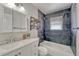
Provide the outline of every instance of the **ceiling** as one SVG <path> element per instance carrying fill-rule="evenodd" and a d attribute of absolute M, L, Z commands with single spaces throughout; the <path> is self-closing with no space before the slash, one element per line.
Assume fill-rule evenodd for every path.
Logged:
<path fill-rule="evenodd" d="M 72 3 L 33 3 L 34 6 L 39 9 L 45 14 L 53 13 L 54 12 L 65 9 L 70 8 L 71 4 Z"/>

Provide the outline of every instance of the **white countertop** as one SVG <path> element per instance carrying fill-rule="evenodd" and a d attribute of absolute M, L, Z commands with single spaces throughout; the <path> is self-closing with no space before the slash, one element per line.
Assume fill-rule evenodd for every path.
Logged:
<path fill-rule="evenodd" d="M 20 48 L 33 42 L 37 40 L 39 40 L 39 38 L 30 38 L 32 39 L 27 39 L 19 41 L 16 42 L 3 45 L 0 46 L 0 56 L 7 54 L 15 50 Z"/>

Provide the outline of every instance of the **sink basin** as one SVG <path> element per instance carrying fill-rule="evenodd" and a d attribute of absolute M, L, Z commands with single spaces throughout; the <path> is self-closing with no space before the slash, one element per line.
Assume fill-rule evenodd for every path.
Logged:
<path fill-rule="evenodd" d="M 0 48 L 8 50 L 11 49 L 15 48 L 20 44 L 16 43 L 12 43 L 14 44 L 8 44 L 4 46 L 1 46 Z"/>
<path fill-rule="evenodd" d="M 24 41 L 19 41 L 12 43 L 11 43 L 4 45 L 0 46 L 0 48 L 7 50 L 11 49 L 9 50 L 14 49 L 15 49 L 21 46 L 25 41 L 23 40 Z"/>

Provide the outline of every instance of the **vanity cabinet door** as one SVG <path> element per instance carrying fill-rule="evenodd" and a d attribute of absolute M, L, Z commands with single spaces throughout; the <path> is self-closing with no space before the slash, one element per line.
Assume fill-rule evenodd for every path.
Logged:
<path fill-rule="evenodd" d="M 22 47 L 9 53 L 4 56 L 32 56 L 32 52 L 29 45 Z"/>
<path fill-rule="evenodd" d="M 21 56 L 37 56 L 38 54 L 38 41 L 34 41 L 36 42 L 33 42 L 23 47 L 21 51 L 21 53 L 22 51 Z"/>
<path fill-rule="evenodd" d="M 30 44 L 28 45 L 27 45 L 23 47 L 21 52 L 22 52 L 21 56 L 32 56 L 32 45 Z"/>
<path fill-rule="evenodd" d="M 17 49 L 3 56 L 21 56 L 22 51 L 21 48 L 19 49 Z"/>
<path fill-rule="evenodd" d="M 32 43 L 32 48 L 31 46 L 32 50 L 32 56 L 38 56 L 38 41 L 36 41 Z"/>
<path fill-rule="evenodd" d="M 38 41 L 35 41 L 31 43 L 22 47 L 11 52 L 5 55 L 6 56 L 38 56 Z"/>
<path fill-rule="evenodd" d="M 18 56 L 18 54 L 17 50 L 14 51 L 9 53 L 3 56 Z"/>

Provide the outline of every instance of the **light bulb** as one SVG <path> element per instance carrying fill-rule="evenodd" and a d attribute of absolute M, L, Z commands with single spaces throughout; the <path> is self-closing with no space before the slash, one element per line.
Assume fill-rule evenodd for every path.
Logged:
<path fill-rule="evenodd" d="M 24 7 L 20 7 L 20 11 L 25 11 Z"/>
<path fill-rule="evenodd" d="M 14 8 L 15 6 L 15 4 L 13 3 L 8 3 L 8 5 L 10 8 Z"/>

